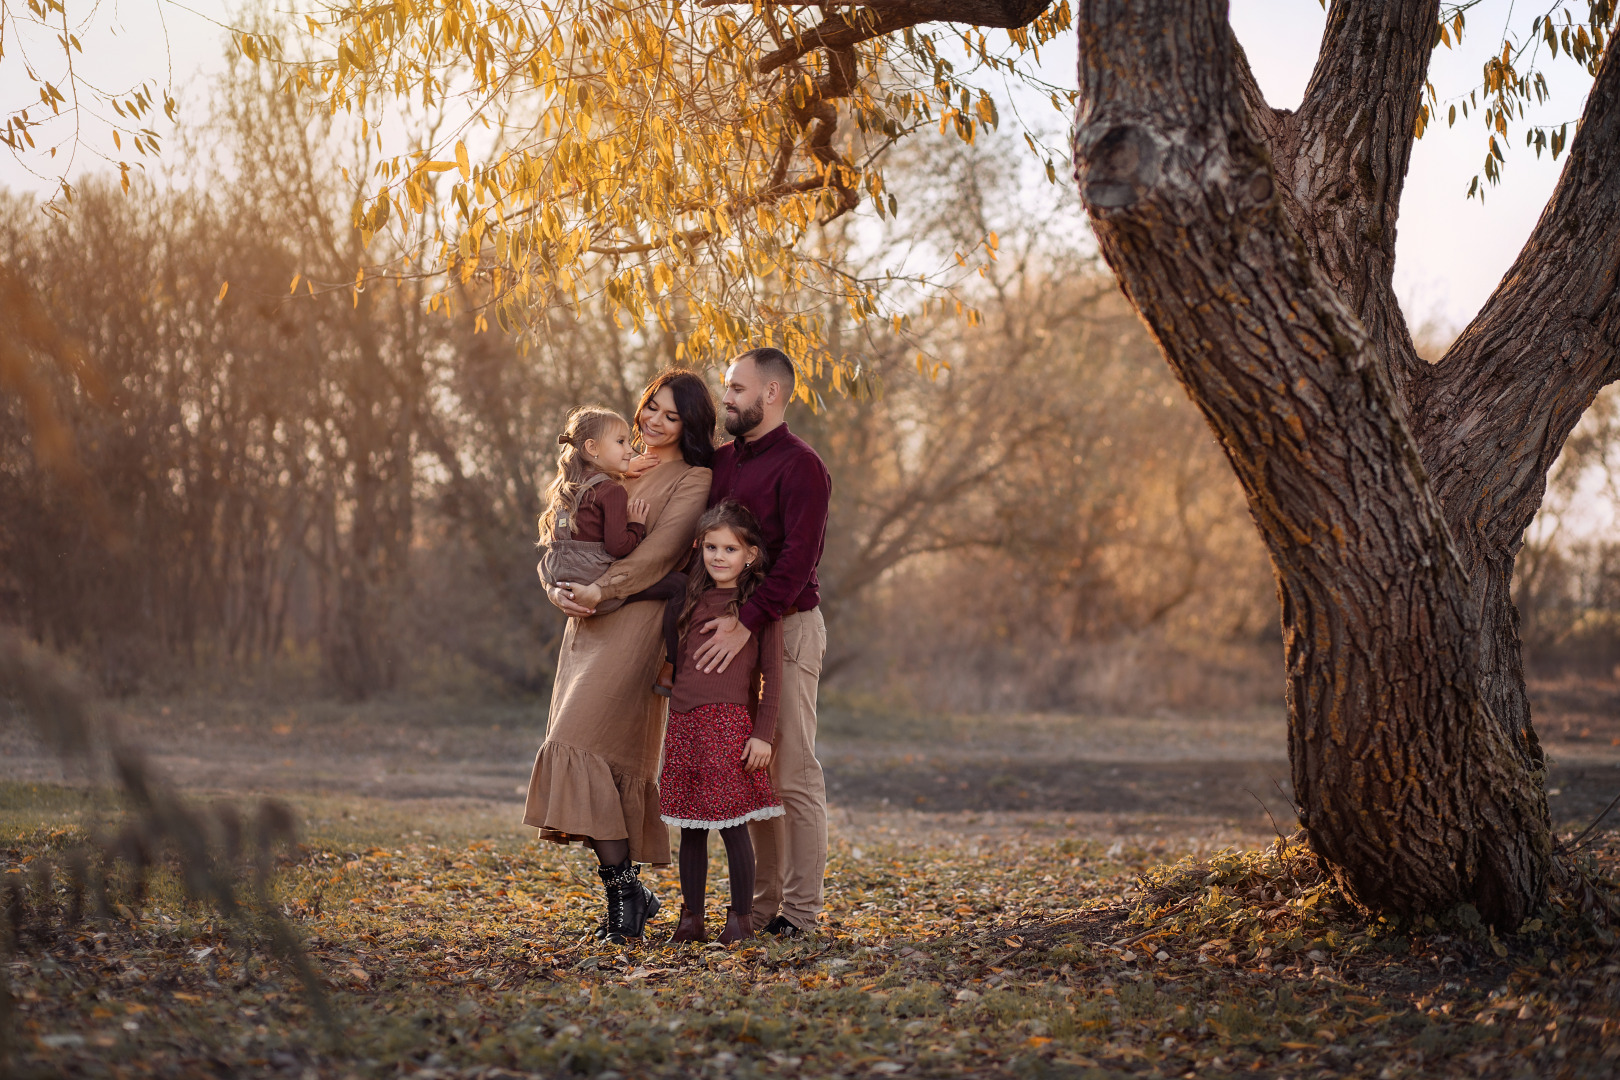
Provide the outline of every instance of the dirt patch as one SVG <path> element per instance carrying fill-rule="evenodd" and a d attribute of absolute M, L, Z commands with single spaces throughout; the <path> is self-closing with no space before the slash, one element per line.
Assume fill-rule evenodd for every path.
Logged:
<path fill-rule="evenodd" d="M 1287 762 L 1094 762 L 1085 760 L 1035 761 L 1005 757 L 945 761 L 924 757 L 879 758 L 837 748 L 823 754 L 830 800 L 866 808 L 882 805 L 944 811 L 1042 810 L 1060 812 L 1147 814 L 1207 817 L 1218 820 L 1267 821 L 1263 802 L 1285 830 L 1293 826 Z"/>
<path fill-rule="evenodd" d="M 831 802 L 851 830 L 895 828 L 909 834 L 1002 836 L 1052 821 L 1116 836 L 1155 833 L 1264 837 L 1294 828 L 1284 723 L 1276 713 L 1234 718 L 1013 716 L 1001 717 L 903 717 L 830 706 L 823 709 L 820 749 Z M 144 745 L 155 762 L 183 788 L 205 794 L 274 793 L 284 795 L 483 803 L 499 818 L 519 804 L 544 727 L 543 704 L 469 705 L 452 702 L 276 703 L 190 700 L 125 702 L 107 708 L 125 736 Z M 1538 691 L 1543 726 L 1569 738 L 1549 742 L 1549 791 L 1554 819 L 1563 826 L 1585 826 L 1620 790 L 1620 758 L 1607 741 L 1620 722 L 1596 712 L 1612 703 L 1601 688 L 1573 684 Z M 72 779 L 20 718 L 0 712 L 0 780 L 54 783 Z M 968 818 L 985 814 L 1002 815 L 994 826 Z"/>

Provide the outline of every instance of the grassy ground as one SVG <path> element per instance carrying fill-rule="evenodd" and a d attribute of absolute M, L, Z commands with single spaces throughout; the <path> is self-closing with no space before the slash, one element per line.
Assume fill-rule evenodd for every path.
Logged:
<path fill-rule="evenodd" d="M 1368 924 L 1337 904 L 1331 888 L 1299 879 L 1300 860 L 1249 854 L 1166 871 L 1183 841 L 1082 840 L 1037 829 L 1004 829 L 972 848 L 879 824 L 840 835 L 829 866 L 830 909 L 823 933 L 808 941 L 726 947 L 667 946 L 678 887 L 667 869 L 646 875 L 667 906 L 644 945 L 616 949 L 591 942 L 598 886 L 587 856 L 527 841 L 489 804 L 296 796 L 306 832 L 277 874 L 278 896 L 322 976 L 329 1019 L 251 931 L 230 928 L 185 902 L 160 872 L 142 903 L 115 889 L 110 916 L 68 925 L 62 885 L 43 886 L 33 869 L 111 812 L 91 795 L 57 785 L 0 783 L 0 868 L 21 899 L 9 914 L 20 930 L 10 962 L 9 1076 L 509 1077 L 514 1075 L 651 1076 L 1362 1076 L 1611 1077 L 1620 1069 L 1620 955 L 1565 911 L 1547 911 L 1540 927 L 1502 942 L 1465 924 L 1407 929 Z M 726 877 L 717 851 L 711 867 L 710 912 L 720 910 Z M 1612 843 L 1597 853 L 1612 874 L 1620 858 Z"/>

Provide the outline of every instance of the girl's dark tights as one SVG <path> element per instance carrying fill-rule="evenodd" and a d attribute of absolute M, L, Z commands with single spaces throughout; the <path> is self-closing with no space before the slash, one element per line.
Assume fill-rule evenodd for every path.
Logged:
<path fill-rule="evenodd" d="M 755 858 L 747 823 L 718 830 L 726 848 L 729 867 L 731 899 L 730 909 L 740 914 L 748 914 L 752 909 L 755 875 Z M 702 912 L 706 887 L 708 860 L 707 853 L 708 829 L 682 828 L 678 870 L 686 909 L 696 914 Z"/>

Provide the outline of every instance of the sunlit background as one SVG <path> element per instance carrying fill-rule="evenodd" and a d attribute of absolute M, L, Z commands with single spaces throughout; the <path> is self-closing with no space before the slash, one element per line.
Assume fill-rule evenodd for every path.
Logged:
<path fill-rule="evenodd" d="M 529 691 L 544 689 L 559 622 L 533 588 L 529 531 L 551 426 L 571 403 L 597 396 L 623 406 L 633 384 L 674 355 L 646 334 L 616 331 L 601 312 L 577 311 L 536 351 L 442 318 L 417 322 L 409 302 L 383 324 L 389 348 L 422 365 L 425 406 L 399 391 L 400 368 L 347 368 L 381 310 L 343 294 L 324 306 L 287 307 L 287 279 L 305 296 L 311 265 L 352 242 L 341 170 L 352 145 L 316 147 L 307 180 L 327 188 L 319 208 L 289 205 L 299 187 L 276 169 L 291 145 L 268 139 L 246 89 L 254 68 L 234 53 L 226 27 L 246 17 L 231 5 L 129 0 L 99 10 L 84 38 L 79 72 L 103 92 L 147 84 L 180 100 L 178 124 L 155 118 L 160 152 L 140 157 L 88 116 L 58 158 L 0 159 L 12 224 L 59 277 L 139 323 L 148 271 L 72 261 L 96 257 L 98 220 L 182 282 L 175 318 L 121 377 L 151 393 L 152 498 L 185 492 L 171 526 L 195 542 L 197 515 L 224 514 L 197 455 L 210 403 L 262 384 L 290 394 L 264 439 L 244 420 L 233 483 L 253 486 L 253 514 L 293 514 L 292 535 L 264 541 L 261 526 L 237 522 L 243 537 L 267 544 L 265 571 L 231 540 L 199 557 L 218 626 L 199 629 L 174 581 L 148 581 L 134 611 L 161 594 L 172 607 L 166 650 L 257 656 L 287 647 L 359 694 L 395 683 L 384 660 L 332 651 L 346 617 L 389 639 L 384 654 L 442 658 L 442 669 Z M 881 402 L 840 400 L 794 422 L 817 438 L 845 496 L 826 567 L 828 610 L 843 619 L 828 685 L 929 707 L 1057 709 L 1275 705 L 1276 613 L 1270 575 L 1229 470 L 1137 323 L 1100 274 L 1063 158 L 1068 115 L 1042 90 L 997 77 L 1001 131 L 972 149 L 919 135 L 892 151 L 902 219 L 882 221 L 866 207 L 840 222 L 832 244 L 861 273 L 958 273 L 953 253 L 999 231 L 1003 258 L 960 271 L 989 323 L 971 332 L 910 296 L 919 342 L 952 366 L 934 383 L 910 369 L 913 350 L 879 341 L 870 352 L 888 391 Z M 1487 151 L 1478 113 L 1452 127 L 1434 122 L 1416 146 L 1402 204 L 1396 277 L 1411 328 L 1434 356 L 1484 303 L 1535 224 L 1562 166 L 1511 137 L 1502 182 L 1465 197 Z M 1520 566 L 1527 641 L 1559 642 L 1611 605 L 1615 408 L 1605 395 L 1559 470 Z M 87 589 L 83 610 L 49 633 L 121 641 L 106 661 L 109 686 L 141 685 L 153 643 L 91 603 L 96 574 L 153 573 L 138 544 L 172 544 L 160 529 L 113 561 L 71 523 L 57 536 L 24 536 L 53 590 Z M 1310 75 L 1325 17 L 1315 0 L 1236 0 L 1231 22 L 1271 103 L 1297 105 Z M 1471 7 L 1462 47 L 1436 51 L 1431 76 L 1440 109 L 1477 86 L 1482 58 L 1530 22 L 1506 0 Z M 64 176 L 84 193 L 116 182 L 115 160 L 139 162 L 133 199 L 101 199 L 94 214 L 46 225 L 38 210 Z M 1554 125 L 1577 117 L 1590 80 L 1573 62 L 1549 69 L 1552 97 L 1526 121 Z M 1075 86 L 1073 33 L 1044 45 L 1033 70 L 1059 89 Z M 399 548 L 361 549 L 353 531 L 371 497 Z M 273 577 L 252 633 L 241 629 L 249 569 Z M 116 351 L 122 338 L 70 304 L 73 330 Z M 105 444 L 86 442 L 113 488 L 131 483 Z M 9 106 L 36 92 L 10 63 L 0 101 Z M 983 470 L 977 494 L 965 495 L 941 479 L 953 468 Z M 1016 506 L 1042 507 L 1034 536 L 1005 530 Z M 397 469 L 398 496 L 366 495 L 364 477 Z M 409 150 L 418 131 L 383 123 L 387 154 Z M 309 356 L 277 342 L 282 318 L 299 323 Z M 177 390 L 141 367 L 175 353 Z M 1607 670 L 1612 627 L 1581 656 Z M 76 557 L 97 568 L 70 583 L 61 567 Z M 197 251 L 167 249 L 171 236 L 199 236 Z M 921 500 L 930 512 L 896 522 L 890 515 Z M 955 618 L 956 607 L 976 596 L 976 619 Z M 159 204 L 196 193 L 184 215 Z M 979 456 L 953 458 L 965 431 Z M 387 446 L 388 427 L 409 431 L 400 449 Z M 993 272 L 997 293 L 975 282 L 978 268 Z M 352 280 L 353 266 L 333 267 L 328 282 Z M 1028 395 L 1040 379 L 1062 392 Z M 327 509 L 299 502 L 318 490 Z M 162 448 L 162 423 L 179 439 Z M 369 409 L 383 428 L 362 429 Z"/>

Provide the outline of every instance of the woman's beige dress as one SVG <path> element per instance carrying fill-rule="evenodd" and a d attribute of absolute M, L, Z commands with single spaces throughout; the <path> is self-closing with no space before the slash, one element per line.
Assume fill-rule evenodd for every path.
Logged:
<path fill-rule="evenodd" d="M 547 735 L 534 761 L 523 822 L 539 829 L 541 838 L 562 844 L 585 839 L 629 839 L 630 858 L 639 863 L 666 864 L 671 860 L 668 832 L 660 817 L 657 785 L 668 700 L 651 692 L 663 658 L 662 603 L 640 602 L 567 623 L 552 695 Z M 649 502 L 648 534 L 630 555 L 614 563 L 600 580 L 604 602 L 621 599 L 647 587 L 687 560 L 697 521 L 706 509 L 711 473 L 682 462 L 666 462 L 625 485 L 630 495 Z"/>

